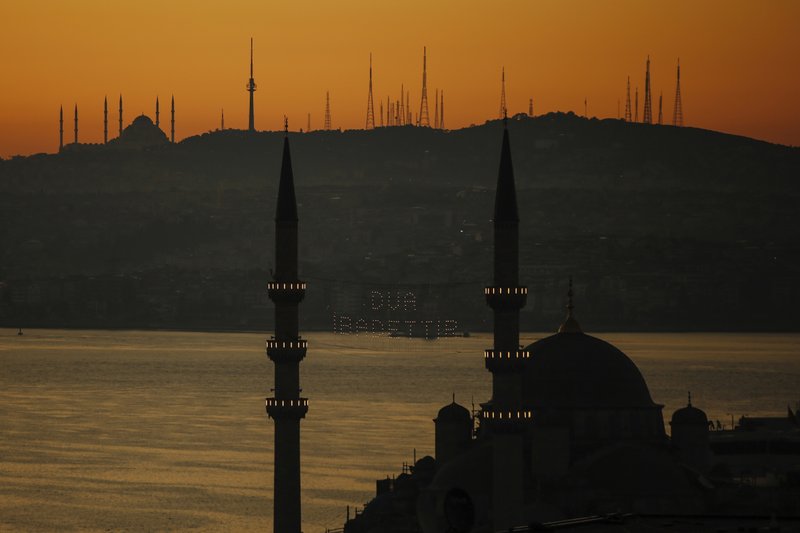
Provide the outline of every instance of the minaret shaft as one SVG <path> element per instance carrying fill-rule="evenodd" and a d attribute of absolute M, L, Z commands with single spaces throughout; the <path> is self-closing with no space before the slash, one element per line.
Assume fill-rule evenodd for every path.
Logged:
<path fill-rule="evenodd" d="M 275 222 L 275 268 L 273 274 L 273 281 L 268 284 L 269 295 L 275 305 L 275 327 L 273 339 L 267 341 L 267 354 L 275 364 L 275 376 L 274 397 L 267 399 L 267 414 L 275 420 L 274 499 L 273 533 L 301 533 L 300 434 L 300 420 L 307 412 L 307 400 L 300 397 L 299 364 L 306 354 L 306 343 L 299 335 L 299 304 L 305 295 L 305 284 L 298 280 L 298 218 L 288 137 L 284 141 L 284 146 Z"/>

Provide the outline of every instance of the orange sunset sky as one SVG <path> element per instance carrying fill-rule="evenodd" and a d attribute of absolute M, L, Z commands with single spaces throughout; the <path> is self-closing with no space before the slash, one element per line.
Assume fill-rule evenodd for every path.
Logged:
<path fill-rule="evenodd" d="M 223 107 L 227 128 L 247 128 L 249 37 L 255 38 L 256 129 L 280 129 L 284 113 L 289 116 L 291 129 L 305 128 L 309 112 L 313 130 L 322 126 L 326 91 L 330 90 L 333 128 L 364 128 L 370 51 L 373 55 L 376 116 L 379 102 L 399 97 L 401 83 L 410 90 L 413 111 L 420 110 L 422 47 L 428 48 L 428 86 L 432 117 L 434 88 L 445 89 L 446 127 L 457 128 L 498 116 L 501 67 L 505 65 L 509 113 L 527 111 L 529 97 L 534 99 L 534 112 L 571 111 L 581 114 L 587 97 L 589 116 L 617 117 L 618 99 L 623 109 L 626 75 L 640 92 L 640 119 L 642 114 L 646 57 L 650 54 L 655 115 L 659 93 L 663 91 L 665 122 L 671 122 L 675 88 L 675 65 L 680 56 L 685 125 L 724 131 L 790 145 L 800 145 L 800 2 L 793 0 L 617 0 L 407 1 L 341 0 L 334 1 L 174 0 L 48 0 L 36 2 L 4 0 L 0 5 L 0 45 L 3 52 L 0 92 L 0 157 L 58 150 L 58 106 L 65 108 L 65 143 L 72 140 L 72 106 L 80 107 L 80 142 L 101 142 L 103 96 L 109 95 L 110 138 L 116 136 L 116 103 L 121 92 L 125 102 L 125 125 L 141 112 L 153 116 L 156 95 L 161 99 L 162 129 L 168 129 L 169 96 L 175 94 L 177 140 L 218 128 Z"/>

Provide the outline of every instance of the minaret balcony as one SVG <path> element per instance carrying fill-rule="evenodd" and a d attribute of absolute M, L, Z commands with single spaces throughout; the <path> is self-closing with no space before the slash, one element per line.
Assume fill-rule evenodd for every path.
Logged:
<path fill-rule="evenodd" d="M 299 363 L 305 357 L 307 349 L 307 340 L 298 340 L 282 341 L 271 339 L 266 341 L 266 353 L 270 360 L 276 363 Z"/>
<path fill-rule="evenodd" d="M 527 409 L 520 409 L 516 410 L 484 405 L 480 413 L 481 424 L 486 425 L 491 427 L 492 431 L 499 432 L 512 432 L 517 431 L 523 428 L 532 421 L 532 411 Z"/>
<path fill-rule="evenodd" d="M 266 411 L 269 417 L 275 419 L 303 419 L 308 411 L 308 398 L 302 398 L 286 399 L 266 398 Z"/>
<path fill-rule="evenodd" d="M 487 303 L 493 310 L 511 310 L 520 309 L 525 306 L 528 292 L 528 288 L 524 286 L 509 287 L 496 286 L 485 287 L 484 292 Z"/>
<path fill-rule="evenodd" d="M 486 369 L 492 372 L 513 372 L 522 370 L 531 356 L 530 352 L 525 350 L 500 350 L 488 349 L 484 351 L 485 365 Z"/>
<path fill-rule="evenodd" d="M 299 281 L 292 282 L 268 282 L 267 287 L 269 298 L 276 303 L 298 303 L 302 301 L 304 297 L 307 283 Z"/>

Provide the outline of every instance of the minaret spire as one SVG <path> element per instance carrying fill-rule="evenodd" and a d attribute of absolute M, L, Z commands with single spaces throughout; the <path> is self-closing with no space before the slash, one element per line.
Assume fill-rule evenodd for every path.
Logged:
<path fill-rule="evenodd" d="M 275 268 L 272 281 L 267 284 L 268 294 L 275 305 L 275 326 L 274 335 L 267 343 L 267 355 L 275 364 L 275 379 L 274 396 L 266 399 L 267 415 L 275 421 L 273 533 L 301 533 L 300 422 L 308 410 L 308 399 L 300 397 L 299 364 L 306 355 L 307 341 L 300 338 L 298 325 L 299 319 L 298 307 L 305 294 L 306 284 L 298 279 L 298 219 L 288 134 L 288 121 L 284 120 L 285 133 L 275 220 Z"/>
<path fill-rule="evenodd" d="M 156 99 L 155 112 L 155 123 L 156 127 L 160 127 L 160 115 L 159 104 L 159 100 L 158 95 Z"/>
<path fill-rule="evenodd" d="M 442 90 L 440 94 L 441 101 L 440 108 L 440 115 L 439 126 L 442 130 L 443 129 L 445 128 L 444 123 L 444 91 Z"/>
<path fill-rule="evenodd" d="M 419 126 L 426 127 L 430 127 L 427 93 L 427 70 L 426 47 L 423 47 L 423 68 L 422 87 L 421 104 L 419 118 Z"/>
<path fill-rule="evenodd" d="M 257 88 L 254 78 L 253 55 L 253 39 L 251 36 L 250 43 L 250 77 L 246 89 L 249 93 L 249 116 L 248 131 L 255 131 L 254 118 L 254 93 Z"/>
<path fill-rule="evenodd" d="M 439 98 L 438 89 L 435 89 L 435 103 L 434 110 L 435 108 L 434 115 L 434 128 L 437 129 L 439 128 Z"/>
<path fill-rule="evenodd" d="M 375 128 L 374 106 L 373 99 L 372 67 L 372 55 L 370 52 L 369 61 L 369 85 L 368 100 L 367 111 L 366 124 L 365 128 L 369 130 Z"/>
<path fill-rule="evenodd" d="M 119 102 L 119 136 L 121 137 L 123 129 L 123 101 L 122 96 L 120 93 Z"/>
<path fill-rule="evenodd" d="M 59 113 L 59 153 L 63 148 L 63 136 L 64 132 L 63 109 L 63 105 L 61 105 Z"/>
<path fill-rule="evenodd" d="M 105 145 L 108 141 L 108 107 L 107 96 L 104 96 L 104 143 Z"/>
<path fill-rule="evenodd" d="M 172 95 L 171 100 L 171 142 L 174 143 L 175 141 L 175 110 L 174 95 Z"/>
<path fill-rule="evenodd" d="M 221 124 L 220 129 L 223 130 L 225 129 L 224 116 L 224 108 L 221 108 Z"/>
<path fill-rule="evenodd" d="M 74 143 L 77 144 L 78 142 L 78 108 L 77 104 L 75 104 L 74 111 Z"/>
<path fill-rule="evenodd" d="M 634 122 L 638 122 L 638 87 L 636 87 L 635 92 L 635 98 L 634 117 Z"/>
<path fill-rule="evenodd" d="M 658 121 L 658 125 L 662 125 L 663 123 L 663 92 L 660 92 L 659 99 Z"/>

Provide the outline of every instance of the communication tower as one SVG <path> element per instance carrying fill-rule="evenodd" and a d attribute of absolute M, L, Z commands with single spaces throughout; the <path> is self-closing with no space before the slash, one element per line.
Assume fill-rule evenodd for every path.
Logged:
<path fill-rule="evenodd" d="M 426 47 L 423 48 L 423 66 L 422 89 L 421 104 L 419 116 L 419 126 L 426 127 L 430 127 L 427 93 L 427 84 L 426 61 Z"/>
<path fill-rule="evenodd" d="M 645 91 L 644 111 L 643 122 L 647 124 L 652 124 L 653 120 L 652 115 L 651 86 L 650 85 L 650 60 L 648 55 L 647 59 L 646 68 Z"/>
<path fill-rule="evenodd" d="M 678 58 L 677 73 L 677 80 L 675 98 L 673 117 L 673 125 L 681 127 L 684 125 L 681 96 L 680 81 L 680 64 Z"/>
<path fill-rule="evenodd" d="M 249 120 L 248 131 L 255 131 L 254 120 L 254 92 L 257 90 L 257 86 L 254 80 L 253 61 L 253 39 L 251 36 L 250 63 L 250 77 L 246 89 L 249 94 Z"/>
<path fill-rule="evenodd" d="M 372 72 L 372 55 L 370 52 L 369 73 L 369 86 L 368 101 L 367 110 L 366 125 L 365 129 L 375 129 L 375 123 L 373 97 Z"/>
<path fill-rule="evenodd" d="M 326 91 L 326 105 L 324 123 L 324 130 L 331 130 L 331 123 L 330 102 L 329 93 L 330 92 Z"/>
<path fill-rule="evenodd" d="M 631 105 L 630 82 L 630 79 L 628 75 L 626 94 L 626 98 L 625 111 L 624 120 L 627 122 L 631 122 L 632 118 Z"/>

